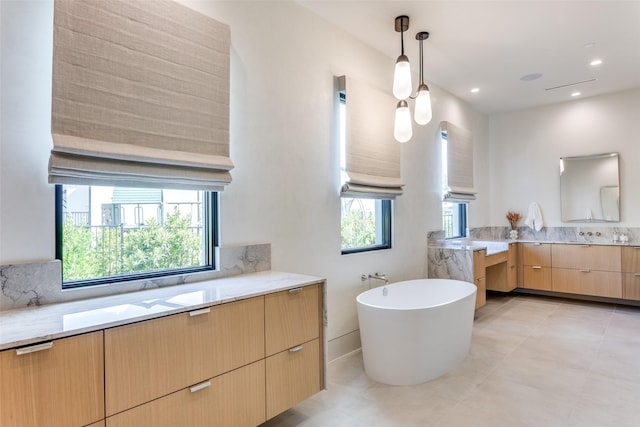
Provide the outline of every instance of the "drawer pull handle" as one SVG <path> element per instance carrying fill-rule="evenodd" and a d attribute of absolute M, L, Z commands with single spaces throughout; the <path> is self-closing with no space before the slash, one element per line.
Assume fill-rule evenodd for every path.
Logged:
<path fill-rule="evenodd" d="M 190 310 L 189 315 L 191 317 L 193 317 L 205 314 L 210 313 L 211 310 L 210 307 L 205 308 L 191 311 Z"/>
<path fill-rule="evenodd" d="M 542 269 L 542 266 L 536 265 L 535 265 L 530 268 L 534 269 Z"/>
<path fill-rule="evenodd" d="M 584 245 L 578 245 L 585 248 L 588 248 L 592 246 L 588 244 Z"/>
<path fill-rule="evenodd" d="M 192 386 L 190 389 L 191 392 L 194 393 L 203 389 L 207 388 L 211 386 L 211 381 L 205 381 L 205 382 Z"/>
<path fill-rule="evenodd" d="M 584 273 L 588 273 L 591 271 L 588 269 L 581 269 L 579 271 Z"/>
<path fill-rule="evenodd" d="M 534 243 L 533 242 L 533 246 L 541 246 L 542 244 L 538 242 Z"/>
<path fill-rule="evenodd" d="M 303 345 L 299 345 L 299 346 L 294 347 L 290 349 L 289 350 L 290 353 L 295 353 L 303 349 Z"/>
<path fill-rule="evenodd" d="M 53 347 L 53 343 L 54 342 L 50 341 L 48 342 L 42 343 L 27 347 L 20 348 L 16 349 L 16 353 L 17 355 L 21 355 L 28 354 L 40 351 L 51 349 Z"/>
<path fill-rule="evenodd" d="M 288 290 L 289 293 L 292 294 L 300 293 L 302 291 L 302 287 L 296 287 L 298 288 L 293 288 Z"/>
<path fill-rule="evenodd" d="M 640 273 L 634 273 L 634 276 L 639 277 L 640 277 Z"/>

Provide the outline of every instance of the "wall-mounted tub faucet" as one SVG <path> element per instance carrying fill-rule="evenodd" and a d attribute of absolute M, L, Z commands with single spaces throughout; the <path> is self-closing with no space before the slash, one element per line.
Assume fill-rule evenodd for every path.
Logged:
<path fill-rule="evenodd" d="M 369 275 L 362 274 L 361 277 L 361 281 L 364 281 L 368 279 L 374 279 L 383 281 L 385 285 L 384 284 L 383 291 L 383 296 L 387 296 L 388 292 L 386 285 L 390 284 L 384 273 L 380 273 L 376 272 L 375 274 L 367 274 Z M 369 289 L 371 289 L 371 283 L 369 280 Z"/>

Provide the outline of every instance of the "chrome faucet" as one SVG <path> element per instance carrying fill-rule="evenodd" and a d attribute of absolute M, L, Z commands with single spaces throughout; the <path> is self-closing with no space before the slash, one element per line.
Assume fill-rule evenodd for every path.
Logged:
<path fill-rule="evenodd" d="M 376 273 L 372 275 L 370 273 L 368 276 L 369 279 L 375 279 L 379 280 L 384 281 L 385 285 L 388 285 L 389 283 L 388 279 L 387 279 L 385 274 L 376 272 Z"/>

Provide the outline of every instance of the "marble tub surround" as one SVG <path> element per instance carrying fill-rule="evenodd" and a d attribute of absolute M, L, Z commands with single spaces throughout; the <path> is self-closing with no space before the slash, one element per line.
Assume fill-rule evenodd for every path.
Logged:
<path fill-rule="evenodd" d="M 27 345 L 50 340 L 178 313 L 298 287 L 323 282 L 322 278 L 292 273 L 266 271 L 176 286 L 152 289 L 79 301 L 74 301 L 12 310 L 0 312 L 0 350 Z M 326 325 L 326 307 L 324 317 Z"/>
<path fill-rule="evenodd" d="M 0 265 L 0 312 L 15 309 L 92 298 L 156 288 L 160 288 L 186 284 L 200 281 L 233 276 L 248 273 L 271 270 L 271 248 L 269 243 L 251 245 L 222 247 L 219 258 L 220 266 L 218 270 L 148 279 L 131 281 L 119 283 L 63 290 L 61 285 L 62 281 L 61 265 L 58 260 L 35 263 Z"/>
<path fill-rule="evenodd" d="M 474 283 L 473 268 L 473 251 L 482 247 L 464 246 L 454 246 L 429 246 L 427 251 L 428 265 L 428 278 L 441 278 L 461 280 Z"/>

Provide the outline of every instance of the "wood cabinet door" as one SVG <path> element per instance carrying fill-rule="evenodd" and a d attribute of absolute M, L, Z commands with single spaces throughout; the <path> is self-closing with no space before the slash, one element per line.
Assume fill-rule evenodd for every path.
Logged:
<path fill-rule="evenodd" d="M 622 247 L 622 272 L 627 273 L 640 273 L 640 247 Z"/>
<path fill-rule="evenodd" d="M 264 358 L 264 300 L 262 296 L 189 312 L 114 328 L 105 331 L 105 393 L 107 415 L 111 415 L 255 361 Z"/>
<path fill-rule="evenodd" d="M 507 286 L 508 290 L 514 290 L 517 286 L 517 259 L 518 245 L 514 243 L 510 243 L 508 249 L 507 272 Z"/>
<path fill-rule="evenodd" d="M 551 245 L 543 243 L 521 243 L 520 247 L 523 252 L 522 256 L 524 265 L 534 266 L 551 267 Z"/>
<path fill-rule="evenodd" d="M 523 265 L 523 287 L 527 289 L 545 290 L 550 291 L 552 290 L 552 279 L 551 268 L 538 265 Z"/>
<path fill-rule="evenodd" d="M 267 356 L 274 354 L 321 336 L 321 309 L 320 305 L 322 300 L 320 294 L 321 288 L 318 284 L 265 295 L 265 340 Z"/>
<path fill-rule="evenodd" d="M 485 305 L 486 303 L 486 273 L 485 264 L 486 250 L 481 250 L 473 252 L 473 265 L 474 283 L 477 287 L 476 302 L 475 307 L 476 309 Z"/>
<path fill-rule="evenodd" d="M 265 421 L 265 361 L 261 360 L 251 364 L 152 401 L 107 418 L 105 427 L 204 427 L 213 426 L 236 427 L 254 427 Z"/>
<path fill-rule="evenodd" d="M 622 273 L 622 298 L 632 300 L 640 300 L 640 272 L 638 273 Z"/>
<path fill-rule="evenodd" d="M 102 420 L 95 423 L 91 424 L 88 426 L 85 427 L 105 427 L 105 420 Z"/>
<path fill-rule="evenodd" d="M 561 268 L 620 272 L 621 270 L 621 247 L 566 244 L 554 244 L 552 250 L 553 268 Z"/>
<path fill-rule="evenodd" d="M 321 390 L 322 378 L 321 359 L 320 354 L 321 348 L 318 338 L 295 347 L 266 358 L 266 404 L 267 420 L 290 408 Z"/>
<path fill-rule="evenodd" d="M 579 270 L 558 268 L 554 268 L 552 274 L 552 290 L 558 292 L 616 298 L 622 298 L 622 281 L 620 273 L 589 270 Z"/>
<path fill-rule="evenodd" d="M 1 427 L 37 427 L 60 426 L 81 427 L 104 418 L 103 345 L 103 332 L 100 331 L 61 339 L 45 343 L 0 352 L 0 394 L 1 398 L 0 423 Z"/>

